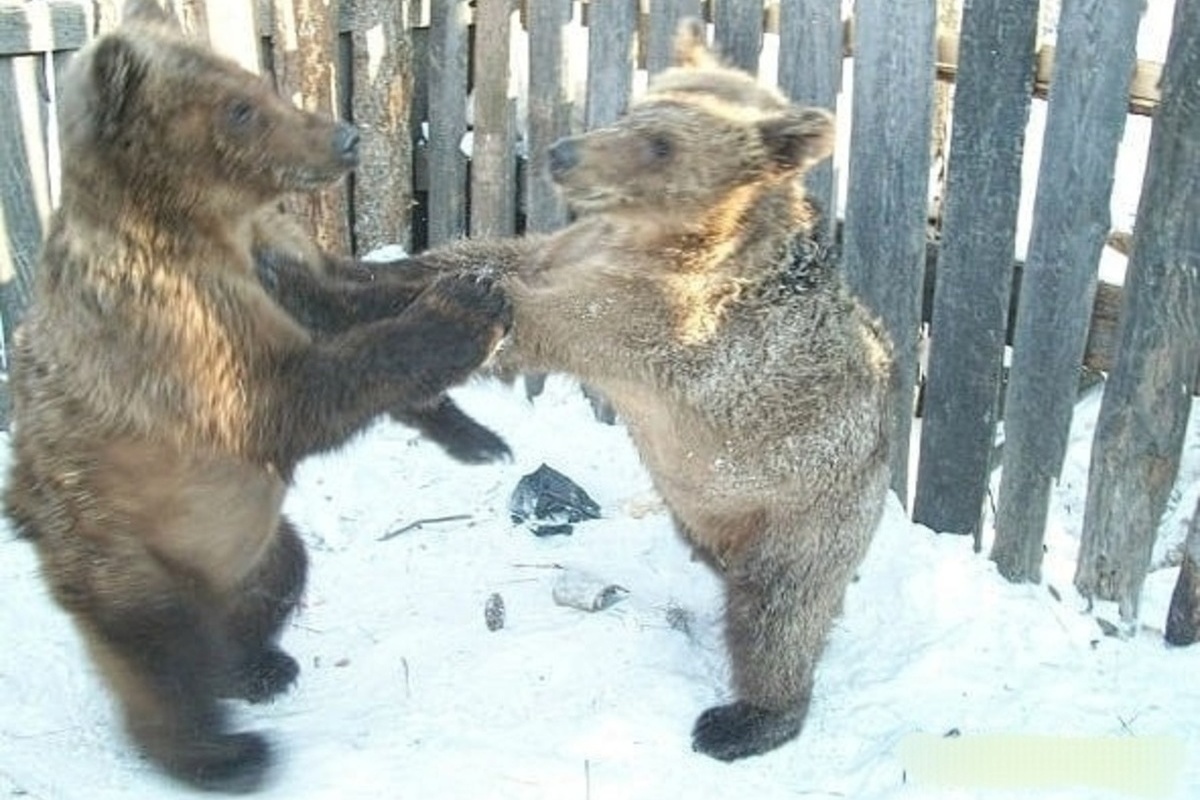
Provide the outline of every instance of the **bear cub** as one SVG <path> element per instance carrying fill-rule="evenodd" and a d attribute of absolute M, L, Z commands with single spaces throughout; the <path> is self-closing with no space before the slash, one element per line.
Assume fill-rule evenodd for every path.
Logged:
<path fill-rule="evenodd" d="M 763 753 L 797 736 L 807 715 L 816 664 L 847 588 L 878 524 L 888 487 L 890 342 L 879 324 L 848 291 L 813 232 L 818 221 L 803 189 L 804 171 L 830 154 L 834 139 L 833 118 L 823 110 L 799 107 L 745 73 L 724 65 L 707 46 L 701 24 L 687 20 L 676 36 L 676 65 L 663 72 L 615 124 L 556 142 L 549 151 L 549 170 L 577 218 L 566 229 L 528 241 L 525 263 L 506 275 L 504 286 L 514 309 L 513 328 L 496 359 L 499 366 L 516 371 L 569 373 L 606 396 L 624 423 L 679 529 L 723 574 L 726 590 L 726 633 L 736 697 L 701 714 L 693 730 L 693 748 L 723 761 Z"/>
<path fill-rule="evenodd" d="M 362 323 L 312 331 L 270 295 L 257 276 L 255 219 L 288 192 L 312 190 L 341 177 L 356 164 L 358 135 L 351 126 L 297 109 L 277 95 L 266 81 L 188 40 L 152 0 L 132 0 L 116 30 L 93 41 L 75 56 L 65 81 L 61 109 L 62 192 L 49 224 L 30 305 L 17 333 L 11 363 L 14 457 L 5 497 L 6 511 L 38 551 L 42 573 L 57 602 L 71 615 L 120 707 L 131 740 L 172 776 L 204 789 L 249 792 L 262 784 L 272 757 L 263 734 L 232 731 L 224 698 L 263 701 L 290 687 L 299 666 L 276 645 L 282 626 L 302 596 L 307 564 L 303 543 L 280 509 L 292 474 L 303 457 L 338 447 L 390 409 L 437 409 L 447 388 L 467 378 L 493 351 L 511 320 L 507 301 L 487 278 L 429 272 L 408 285 L 374 284 L 352 294 L 366 309 Z"/>

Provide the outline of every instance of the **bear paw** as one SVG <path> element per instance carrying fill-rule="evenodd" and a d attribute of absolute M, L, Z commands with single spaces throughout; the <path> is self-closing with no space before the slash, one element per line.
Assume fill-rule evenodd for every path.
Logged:
<path fill-rule="evenodd" d="M 251 733 L 221 735 L 191 743 L 185 754 L 167 764 L 168 771 L 176 777 L 202 790 L 235 794 L 253 793 L 262 787 L 273 759 L 269 743 L 261 734 Z"/>
<path fill-rule="evenodd" d="M 300 671 L 298 663 L 288 654 L 277 648 L 269 647 L 244 663 L 234 677 L 226 697 L 243 699 L 254 704 L 267 702 L 284 693 L 295 683 Z"/>
<path fill-rule="evenodd" d="M 782 711 L 768 710 L 744 701 L 711 708 L 700 715 L 693 729 L 693 750 L 726 762 L 767 752 L 796 737 L 801 729 L 804 717 L 804 708 Z"/>

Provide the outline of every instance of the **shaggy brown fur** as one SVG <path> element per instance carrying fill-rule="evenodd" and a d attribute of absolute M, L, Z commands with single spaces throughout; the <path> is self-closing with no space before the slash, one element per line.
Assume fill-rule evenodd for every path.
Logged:
<path fill-rule="evenodd" d="M 289 687 L 299 668 L 275 643 L 304 587 L 305 548 L 279 509 L 293 469 L 308 454 L 337 447 L 389 408 L 428 406 L 486 359 L 507 327 L 508 306 L 489 281 L 446 274 L 400 292 L 388 287 L 354 295 L 377 308 L 376 321 L 316 337 L 267 294 L 256 276 L 253 248 L 255 215 L 286 192 L 315 188 L 339 177 L 357 162 L 357 135 L 351 127 L 293 108 L 264 81 L 186 40 L 153 3 L 133 1 L 120 27 L 78 53 L 65 83 L 62 112 L 62 196 L 49 226 L 31 306 L 17 335 L 12 364 L 14 462 L 5 498 L 6 510 L 39 551 L 43 574 L 57 600 L 72 616 L 122 708 L 129 733 L 144 752 L 173 775 L 203 788 L 242 791 L 261 785 L 271 750 L 261 734 L 230 732 L 222 697 L 264 700 Z"/>
<path fill-rule="evenodd" d="M 681 531 L 723 571 L 727 586 L 727 633 L 737 698 L 702 713 L 694 728 L 694 748 L 724 761 L 764 752 L 796 736 L 807 713 L 816 663 L 847 586 L 867 549 L 887 491 L 890 344 L 880 327 L 848 293 L 810 233 L 814 222 L 802 188 L 802 173 L 832 150 L 833 120 L 825 111 L 797 107 L 741 72 L 722 66 L 705 45 L 702 29 L 689 22 L 677 38 L 678 65 L 662 74 L 618 123 L 555 144 L 548 155 L 553 175 L 579 219 L 556 235 L 527 241 L 529 262 L 504 283 L 514 307 L 514 331 L 498 357 L 502 364 L 527 371 L 568 372 L 600 390 L 617 409 Z"/>

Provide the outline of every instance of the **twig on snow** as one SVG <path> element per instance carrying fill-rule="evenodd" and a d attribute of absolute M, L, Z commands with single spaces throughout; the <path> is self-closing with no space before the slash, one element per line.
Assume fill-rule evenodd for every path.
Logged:
<path fill-rule="evenodd" d="M 376 541 L 387 541 L 409 531 L 422 528 L 426 524 L 442 523 L 455 521 L 468 520 L 473 516 L 469 514 L 459 514 L 453 515 L 418 519 L 394 530 L 387 532 Z"/>

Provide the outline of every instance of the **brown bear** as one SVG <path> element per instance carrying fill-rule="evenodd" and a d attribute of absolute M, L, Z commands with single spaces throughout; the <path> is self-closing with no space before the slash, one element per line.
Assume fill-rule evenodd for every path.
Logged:
<path fill-rule="evenodd" d="M 335 180 L 356 164 L 358 135 L 351 126 L 297 109 L 274 93 L 269 83 L 183 37 L 176 26 L 151 0 L 132 0 L 119 27 L 77 53 L 64 83 L 61 111 L 62 191 L 48 228 L 30 306 L 17 334 L 11 361 L 14 457 L 4 502 L 20 533 L 34 543 L 51 593 L 77 624 L 103 677 L 119 700 L 129 734 L 150 758 L 174 776 L 202 788 L 245 792 L 261 785 L 271 761 L 268 741 L 259 733 L 231 731 L 223 697 L 262 701 L 288 688 L 299 668 L 276 642 L 305 585 L 306 559 L 303 543 L 280 511 L 285 491 L 300 459 L 339 446 L 389 408 L 431 408 L 446 389 L 472 373 L 503 337 L 510 316 L 506 300 L 489 279 L 431 272 L 410 285 L 378 283 L 353 294 L 374 320 L 317 336 L 267 293 L 256 274 L 254 219 L 286 192 L 310 190 Z"/>
<path fill-rule="evenodd" d="M 888 488 L 890 342 L 879 323 L 852 297 L 813 233 L 817 221 L 802 187 L 805 170 L 831 153 L 835 124 L 826 111 L 799 107 L 746 74 L 723 65 L 705 43 L 703 27 L 689 20 L 676 37 L 676 65 L 662 73 L 615 124 L 554 143 L 548 160 L 553 177 L 578 218 L 556 234 L 526 240 L 525 263 L 507 275 L 503 286 L 513 305 L 514 323 L 496 363 L 520 371 L 569 373 L 603 393 L 617 410 L 681 532 L 723 572 L 727 593 L 726 628 L 737 698 L 701 714 L 693 730 L 694 749 L 725 761 L 765 752 L 798 735 L 808 710 L 816 664 L 847 587 L 872 538 Z M 502 265 L 515 259 L 500 251 L 491 260 Z"/>

